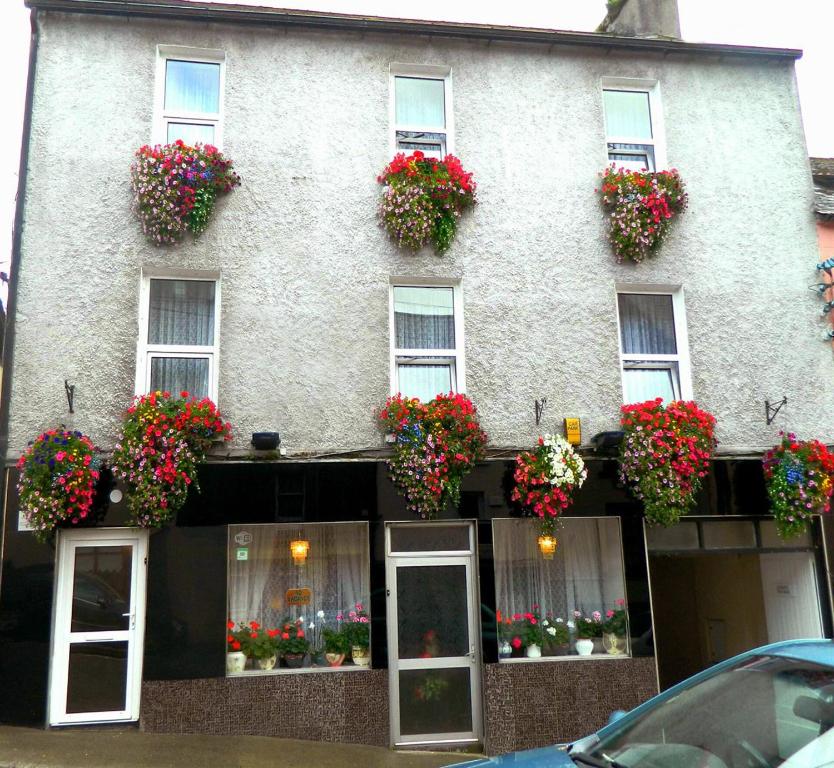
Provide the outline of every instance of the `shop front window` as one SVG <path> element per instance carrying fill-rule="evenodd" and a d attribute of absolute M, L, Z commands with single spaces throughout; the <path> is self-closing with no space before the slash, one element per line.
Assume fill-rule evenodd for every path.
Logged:
<path fill-rule="evenodd" d="M 247 657 L 242 673 L 250 674 L 318 668 L 367 668 L 370 657 L 370 599 L 368 527 L 366 523 L 229 525 L 227 648 L 229 652 L 241 650 Z M 231 675 L 242 671 L 232 663 L 226 669 Z"/>
<path fill-rule="evenodd" d="M 493 521 L 493 533 L 499 654 L 500 660 L 549 657 L 629 656 L 629 636 L 619 518 L 564 518 L 556 533 L 558 543 L 556 553 L 541 552 L 538 540 L 539 522 L 531 519 L 497 519 Z"/>

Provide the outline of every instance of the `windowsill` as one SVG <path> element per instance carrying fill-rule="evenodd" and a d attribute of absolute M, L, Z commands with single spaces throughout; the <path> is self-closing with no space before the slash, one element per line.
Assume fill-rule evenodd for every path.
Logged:
<path fill-rule="evenodd" d="M 499 659 L 498 664 L 504 664 L 551 662 L 597 660 L 611 660 L 632 659 L 631 655 L 626 653 L 618 654 L 598 653 L 594 653 L 589 655 L 584 656 L 576 654 L 570 654 L 554 656 L 545 656 L 534 658 L 524 657 Z"/>
<path fill-rule="evenodd" d="M 353 665 L 343 665 L 336 667 L 315 667 L 285 668 L 277 668 L 270 670 L 251 669 L 240 672 L 226 673 L 226 678 L 251 677 L 300 674 L 315 673 L 328 673 L 368 671 L 372 668 Z"/>

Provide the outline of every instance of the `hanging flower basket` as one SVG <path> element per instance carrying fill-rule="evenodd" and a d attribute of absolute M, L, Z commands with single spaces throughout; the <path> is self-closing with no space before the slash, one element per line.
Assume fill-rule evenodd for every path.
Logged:
<path fill-rule="evenodd" d="M 520 503 L 527 514 L 540 518 L 542 536 L 553 536 L 557 517 L 566 511 L 573 502 L 575 493 L 583 484 L 587 476 L 587 470 L 582 459 L 567 440 L 560 436 L 546 435 L 538 438 L 538 445 L 533 452 L 522 452 L 516 456 L 514 476 L 515 485 L 511 495 L 512 500 Z"/>
<path fill-rule="evenodd" d="M 192 146 L 178 140 L 172 144 L 141 147 L 135 154 L 136 158 L 131 167 L 132 183 L 135 207 L 144 233 L 155 245 L 179 243 L 188 229 L 196 236 L 205 230 L 213 210 L 216 197 L 229 192 L 241 183 L 240 177 L 232 169 L 232 161 L 225 158 L 213 145 L 196 143 Z"/>
<path fill-rule="evenodd" d="M 677 170 L 653 172 L 643 171 L 632 171 L 612 165 L 601 174 L 602 184 L 599 191 L 604 208 L 609 211 L 609 237 L 618 263 L 628 260 L 639 263 L 653 254 L 669 231 L 673 217 L 685 210 L 688 200 L 684 185 Z"/>
<path fill-rule="evenodd" d="M 51 531 L 58 527 L 77 525 L 87 520 L 92 513 L 94 492 L 99 476 L 100 461 L 95 454 L 96 450 L 90 438 L 77 431 L 69 431 L 62 428 L 49 430 L 38 436 L 16 462 L 20 475 L 17 487 L 20 509 L 39 541 L 45 541 Z"/>
<path fill-rule="evenodd" d="M 625 435 L 620 447 L 620 478 L 644 504 L 646 518 L 650 523 L 668 526 L 675 523 L 694 506 L 702 478 L 706 476 L 716 442 L 714 435 L 715 418 L 691 401 L 674 401 L 664 407 L 660 398 L 642 403 L 622 406 L 621 422 Z"/>
<path fill-rule="evenodd" d="M 420 518 L 432 519 L 449 504 L 457 506 L 460 496 L 460 486 L 463 479 L 474 467 L 475 463 L 483 459 L 487 436 L 480 427 L 475 406 L 465 395 L 450 393 L 446 395 L 439 394 L 429 403 L 422 403 L 416 398 L 408 398 L 398 395 L 389 398 L 379 417 L 386 431 L 394 434 L 394 453 L 388 464 L 391 480 L 405 497 L 407 508 Z"/>
<path fill-rule="evenodd" d="M 455 235 L 458 220 L 463 210 L 476 203 L 476 186 L 471 173 L 465 172 L 459 160 L 452 155 L 447 155 L 443 160 L 428 158 L 419 150 L 410 155 L 398 153 L 377 179 L 379 183 L 385 185 L 378 211 L 380 222 L 398 246 L 417 251 L 430 241 L 439 255 L 447 251 Z"/>
<path fill-rule="evenodd" d="M 126 414 L 121 434 L 113 455 L 113 469 L 115 476 L 125 481 L 129 487 L 128 504 L 133 523 L 143 527 L 162 527 L 186 502 L 189 485 L 198 489 L 197 470 L 211 444 L 219 439 L 231 440 L 231 425 L 223 420 L 214 403 L 207 398 L 197 400 L 184 391 L 176 398 L 169 393 L 157 391 L 137 398 Z"/>
<path fill-rule="evenodd" d="M 763 463 L 766 487 L 778 532 L 784 538 L 792 538 L 804 532 L 814 513 L 830 513 L 830 501 L 834 484 L 834 454 L 817 440 L 799 441 L 793 433 L 782 433 L 781 442 L 764 454 Z"/>

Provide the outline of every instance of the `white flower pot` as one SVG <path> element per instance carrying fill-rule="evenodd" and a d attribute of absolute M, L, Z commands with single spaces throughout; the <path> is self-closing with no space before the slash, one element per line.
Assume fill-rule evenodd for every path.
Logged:
<path fill-rule="evenodd" d="M 234 673 L 243 672 L 246 664 L 247 657 L 242 651 L 234 651 L 232 652 L 227 652 L 226 663 L 226 669 L 227 673 Z"/>
<path fill-rule="evenodd" d="M 594 643 L 592 639 L 577 639 L 575 642 L 575 647 L 578 655 L 583 656 L 589 656 L 592 654 L 594 647 Z"/>
<path fill-rule="evenodd" d="M 356 666 L 368 667 L 370 663 L 370 649 L 357 646 L 352 646 L 352 650 L 351 655 L 353 662 Z"/>
<path fill-rule="evenodd" d="M 525 652 L 526 657 L 531 658 L 539 658 L 542 656 L 541 647 L 536 644 L 531 644 L 526 647 Z"/>
<path fill-rule="evenodd" d="M 266 658 L 259 658 L 256 660 L 258 669 L 265 670 L 272 670 L 275 666 L 277 662 L 277 655 L 273 655 Z"/>

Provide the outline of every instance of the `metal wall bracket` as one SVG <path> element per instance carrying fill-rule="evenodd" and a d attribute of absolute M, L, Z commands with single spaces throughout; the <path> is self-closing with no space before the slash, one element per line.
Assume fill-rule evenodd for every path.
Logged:
<path fill-rule="evenodd" d="M 766 417 L 766 421 L 767 425 L 771 425 L 782 407 L 787 404 L 787 397 L 783 395 L 783 398 L 774 408 L 768 400 L 765 401 Z"/>
<path fill-rule="evenodd" d="M 74 395 L 75 385 L 70 385 L 66 379 L 64 383 L 68 403 L 69 413 L 72 414 L 74 413 L 73 402 L 74 404 Z"/>
<path fill-rule="evenodd" d="M 539 426 L 541 422 L 541 418 L 547 401 L 545 397 L 540 400 L 536 399 L 535 402 L 535 418 L 536 426 Z"/>

